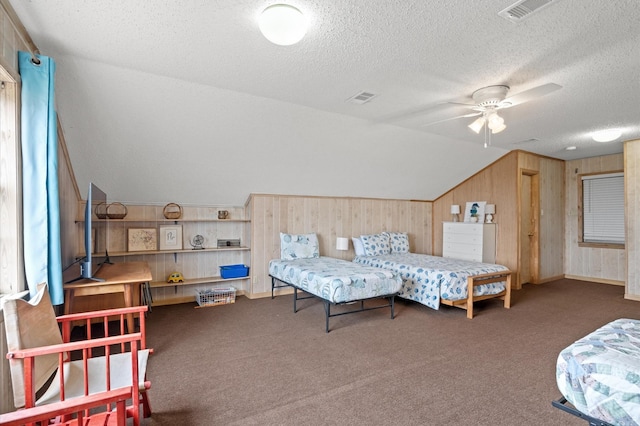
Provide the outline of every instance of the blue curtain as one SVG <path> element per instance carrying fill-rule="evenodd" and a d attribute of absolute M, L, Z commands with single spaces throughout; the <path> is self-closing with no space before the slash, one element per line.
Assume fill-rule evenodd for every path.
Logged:
<path fill-rule="evenodd" d="M 52 304 L 57 305 L 64 303 L 62 276 L 60 237 L 60 223 L 57 150 L 57 121 L 54 103 L 54 84 L 55 62 L 50 58 L 44 56 L 36 55 L 40 62 L 36 64 L 32 61 L 33 57 L 29 52 L 19 52 L 19 70 L 22 82 L 21 99 L 21 122 L 23 213 L 25 270 L 27 282 L 31 296 L 35 296 L 37 283 L 48 282 Z"/>

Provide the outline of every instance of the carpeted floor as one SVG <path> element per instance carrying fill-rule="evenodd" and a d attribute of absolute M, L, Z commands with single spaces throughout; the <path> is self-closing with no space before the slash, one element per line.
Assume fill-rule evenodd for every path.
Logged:
<path fill-rule="evenodd" d="M 513 294 L 512 309 L 504 309 L 498 299 L 478 303 L 472 321 L 467 319 L 463 310 L 444 306 L 438 312 L 416 303 L 399 300 L 396 304 L 396 318 L 391 321 L 388 308 L 331 318 L 331 333 L 324 333 L 324 306 L 316 299 L 299 302 L 300 312 L 292 313 L 292 295 L 253 300 L 239 296 L 235 304 L 196 309 L 196 303 L 153 308 L 148 317 L 148 343 L 155 351 L 149 362 L 148 377 L 152 383 L 150 397 L 154 415 L 142 423 L 146 425 L 457 425 L 584 425 L 588 424 L 551 406 L 551 401 L 560 396 L 555 381 L 555 361 L 561 349 L 615 318 L 640 318 L 640 303 L 623 299 L 624 287 L 564 279 L 541 285 L 528 285 Z"/>

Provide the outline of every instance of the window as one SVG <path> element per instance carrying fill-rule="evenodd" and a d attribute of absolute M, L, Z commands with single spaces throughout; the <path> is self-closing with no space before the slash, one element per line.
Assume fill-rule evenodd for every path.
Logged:
<path fill-rule="evenodd" d="M 23 291 L 25 287 L 22 256 L 21 201 L 21 180 L 19 135 L 18 115 L 18 86 L 13 78 L 0 66 L 0 211 L 0 294 L 12 294 Z"/>
<path fill-rule="evenodd" d="M 581 176 L 582 189 L 581 193 L 582 199 L 582 242 L 597 245 L 624 245 L 625 241 L 624 192 L 624 173 L 612 173 L 585 175 Z"/>

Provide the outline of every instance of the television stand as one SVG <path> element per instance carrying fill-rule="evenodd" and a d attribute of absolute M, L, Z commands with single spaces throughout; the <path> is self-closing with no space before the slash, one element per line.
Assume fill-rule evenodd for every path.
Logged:
<path fill-rule="evenodd" d="M 98 276 L 90 279 L 82 278 L 73 283 L 68 283 L 64 285 L 65 297 L 65 314 L 69 314 L 74 312 L 74 299 L 86 296 L 106 295 L 113 293 L 123 293 L 124 307 L 131 307 L 138 304 L 135 295 L 140 293 L 136 291 L 142 285 L 151 281 L 152 279 L 151 271 L 147 262 L 124 262 L 126 263 L 104 264 L 97 272 Z M 88 308 L 82 310 L 96 310 L 108 308 L 100 305 L 100 298 L 90 298 Z M 129 333 L 134 331 L 133 315 L 127 314 L 127 325 Z M 101 306 L 90 306 L 96 303 Z"/>
<path fill-rule="evenodd" d="M 99 265 L 96 271 L 92 271 L 92 262 L 85 261 L 80 263 L 80 275 L 76 278 L 65 282 L 65 284 L 72 283 L 84 279 L 90 280 L 98 282 L 105 282 L 104 278 L 100 278 L 95 276 L 95 275 L 103 264 Z M 106 264 L 108 262 L 108 258 L 107 260 Z"/>

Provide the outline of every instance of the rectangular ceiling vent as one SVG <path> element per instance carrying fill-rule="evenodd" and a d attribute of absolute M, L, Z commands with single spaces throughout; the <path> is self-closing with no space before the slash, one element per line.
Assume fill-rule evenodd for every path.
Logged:
<path fill-rule="evenodd" d="M 533 138 L 529 138 L 531 139 L 521 140 L 523 141 L 514 142 L 511 144 L 516 145 L 527 144 L 532 143 L 539 142 L 539 139 Z"/>
<path fill-rule="evenodd" d="M 368 92 L 364 92 L 364 91 L 359 93 L 348 99 L 347 98 L 347 102 L 355 104 L 363 104 L 370 101 L 372 99 L 378 95 Z"/>
<path fill-rule="evenodd" d="M 517 23 L 526 19 L 534 13 L 539 11 L 557 0 L 521 0 L 498 13 L 498 15 L 512 22 Z"/>

